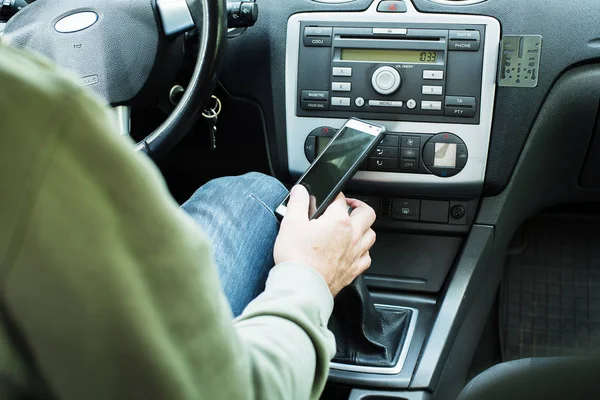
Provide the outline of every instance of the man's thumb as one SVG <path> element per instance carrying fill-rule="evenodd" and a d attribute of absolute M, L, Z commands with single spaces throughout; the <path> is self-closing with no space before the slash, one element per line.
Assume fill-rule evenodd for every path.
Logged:
<path fill-rule="evenodd" d="M 300 185 L 297 185 L 292 188 L 290 195 L 290 198 L 287 206 L 286 217 L 289 217 L 297 219 L 301 219 L 308 220 L 309 202 L 309 196 L 308 192 L 304 186 Z"/>

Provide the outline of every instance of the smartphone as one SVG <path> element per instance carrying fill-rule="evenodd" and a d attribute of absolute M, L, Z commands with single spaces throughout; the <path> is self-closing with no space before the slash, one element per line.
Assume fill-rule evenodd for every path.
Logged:
<path fill-rule="evenodd" d="M 309 215 L 310 219 L 318 218 L 335 199 L 349 179 L 355 174 L 361 164 L 385 136 L 387 132 L 385 127 L 351 117 L 333 137 L 321 153 L 310 166 L 297 183 L 304 186 L 310 195 Z M 284 200 L 276 209 L 276 213 L 281 219 L 285 216 L 290 195 L 288 194 Z"/>

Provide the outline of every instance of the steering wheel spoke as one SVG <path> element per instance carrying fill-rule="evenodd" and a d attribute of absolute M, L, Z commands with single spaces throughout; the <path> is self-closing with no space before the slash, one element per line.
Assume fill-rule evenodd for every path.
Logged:
<path fill-rule="evenodd" d="M 177 35 L 185 32 L 193 28 L 195 25 L 188 6 L 186 0 L 157 0 L 157 7 L 161 20 L 164 34 L 168 37 Z"/>
<path fill-rule="evenodd" d="M 121 136 L 129 136 L 131 127 L 131 108 L 128 106 L 118 106 L 113 108 L 115 118 L 117 125 L 118 130 Z"/>

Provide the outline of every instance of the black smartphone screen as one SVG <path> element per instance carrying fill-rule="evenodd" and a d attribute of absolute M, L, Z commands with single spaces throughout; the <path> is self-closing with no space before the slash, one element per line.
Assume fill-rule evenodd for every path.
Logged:
<path fill-rule="evenodd" d="M 372 148 L 376 141 L 381 140 L 380 130 L 370 126 L 370 133 L 354 127 L 360 127 L 363 123 L 356 120 L 350 120 L 332 140 L 321 155 L 317 159 L 298 183 L 306 187 L 310 197 L 309 214 L 312 218 L 325 202 L 331 199 L 332 194 L 344 179 Z M 283 205 L 287 205 L 287 200 Z"/>

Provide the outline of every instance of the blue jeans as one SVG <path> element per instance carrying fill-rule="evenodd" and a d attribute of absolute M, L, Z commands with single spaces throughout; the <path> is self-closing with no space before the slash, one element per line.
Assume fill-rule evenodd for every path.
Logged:
<path fill-rule="evenodd" d="M 282 202 L 289 191 L 276 179 L 259 173 L 249 173 L 242 176 L 215 179 L 201 187 L 182 207 L 200 226 L 212 241 L 214 257 L 223 288 L 235 316 L 240 315 L 249 302 L 262 292 L 269 271 L 274 266 L 273 255 L 273 248 L 279 229 L 279 223 L 273 211 Z"/>

